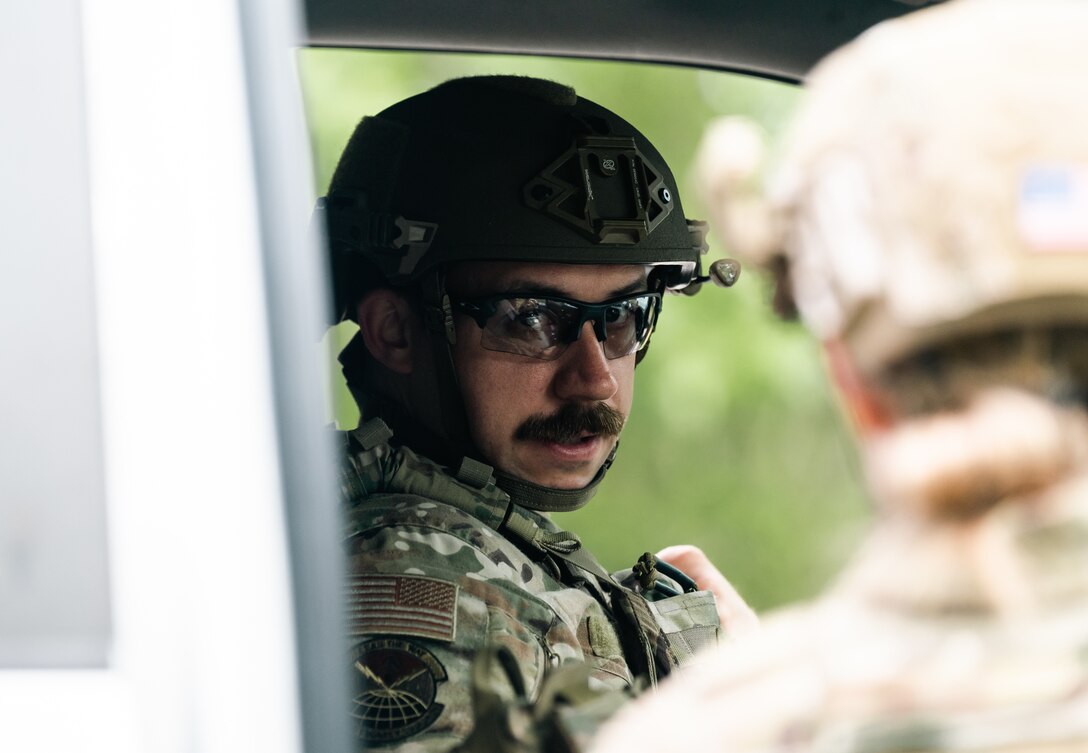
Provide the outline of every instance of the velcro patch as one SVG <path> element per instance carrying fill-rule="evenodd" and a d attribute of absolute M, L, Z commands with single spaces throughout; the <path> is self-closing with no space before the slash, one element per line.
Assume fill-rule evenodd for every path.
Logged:
<path fill-rule="evenodd" d="M 610 622 L 604 616 L 590 615 L 587 619 L 587 628 L 590 646 L 595 655 L 603 658 L 622 659 L 623 654 L 618 637 Z"/>
<path fill-rule="evenodd" d="M 392 744 L 429 728 L 441 714 L 444 706 L 435 702 L 439 684 L 447 679 L 447 671 L 433 654 L 423 647 L 396 638 L 378 638 L 363 642 L 352 649 L 350 658 L 354 668 L 354 691 L 350 713 L 355 722 L 355 734 L 370 746 Z"/>
<path fill-rule="evenodd" d="M 387 634 L 413 636 L 447 642 L 453 642 L 456 630 L 456 611 L 458 588 L 456 584 L 421 576 L 364 575 L 350 577 L 347 585 L 348 635 Z"/>

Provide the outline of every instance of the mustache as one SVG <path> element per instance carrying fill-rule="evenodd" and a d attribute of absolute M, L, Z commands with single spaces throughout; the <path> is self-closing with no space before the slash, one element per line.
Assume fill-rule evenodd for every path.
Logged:
<path fill-rule="evenodd" d="M 551 415 L 539 414 L 531 416 L 524 421 L 515 432 L 515 438 L 521 440 L 534 440 L 568 444 L 578 441 L 586 434 L 610 436 L 618 436 L 623 428 L 626 418 L 621 412 L 603 403 L 596 403 L 586 406 L 574 403 L 568 403 Z"/>

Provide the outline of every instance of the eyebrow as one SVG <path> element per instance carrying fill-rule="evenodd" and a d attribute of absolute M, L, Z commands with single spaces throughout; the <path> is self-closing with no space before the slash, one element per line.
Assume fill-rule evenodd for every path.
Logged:
<path fill-rule="evenodd" d="M 533 281 L 515 278 L 503 286 L 503 290 L 497 290 L 496 294 L 506 291 L 513 292 L 523 291 L 536 293 L 545 296 L 551 296 L 572 299 L 574 298 L 570 291 L 537 281 Z M 641 277 L 633 280 L 629 283 L 612 290 L 603 298 L 606 300 L 620 296 L 648 291 L 648 284 L 646 279 Z"/>

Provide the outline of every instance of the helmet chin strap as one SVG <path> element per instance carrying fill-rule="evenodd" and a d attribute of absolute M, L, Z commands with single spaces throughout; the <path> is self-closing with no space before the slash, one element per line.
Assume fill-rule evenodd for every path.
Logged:
<path fill-rule="evenodd" d="M 495 471 L 496 485 L 511 496 L 512 501 L 520 506 L 541 512 L 570 512 L 583 507 L 594 495 L 601 481 L 612 464 L 619 445 L 617 440 L 606 460 L 589 484 L 579 489 L 565 490 L 542 486 L 510 475 L 500 471 Z"/>

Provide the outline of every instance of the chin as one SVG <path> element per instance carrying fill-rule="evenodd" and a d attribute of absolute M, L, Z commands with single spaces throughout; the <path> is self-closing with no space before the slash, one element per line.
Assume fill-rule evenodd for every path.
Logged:
<path fill-rule="evenodd" d="M 576 490 L 584 488 L 592 481 L 592 477 L 584 480 L 576 480 L 566 479 L 560 480 L 554 483 L 548 483 L 534 482 L 541 486 L 554 489 L 567 491 L 568 490 Z"/>

